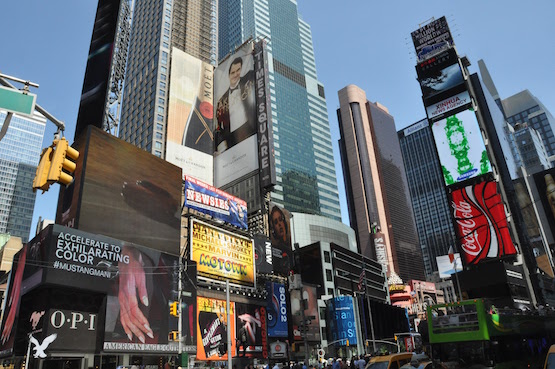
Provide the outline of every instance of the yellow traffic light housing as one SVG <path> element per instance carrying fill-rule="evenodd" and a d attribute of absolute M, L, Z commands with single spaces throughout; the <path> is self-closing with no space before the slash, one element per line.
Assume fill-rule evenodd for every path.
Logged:
<path fill-rule="evenodd" d="M 175 301 L 170 304 L 170 315 L 177 317 L 178 315 L 178 303 L 179 302 Z"/>
<path fill-rule="evenodd" d="M 40 161 L 37 167 L 36 171 L 36 175 L 33 181 L 33 189 L 34 193 L 38 188 L 46 192 L 49 188 L 50 184 L 47 179 L 48 179 L 48 174 L 50 170 L 53 150 L 52 147 L 48 147 L 42 150 Z"/>
<path fill-rule="evenodd" d="M 346 339 L 346 346 L 349 347 L 349 341 L 350 340 Z"/>
<path fill-rule="evenodd" d="M 72 183 L 73 179 L 72 174 L 76 168 L 75 160 L 79 157 L 79 152 L 70 146 L 68 142 L 64 137 L 53 142 L 53 150 L 50 168 L 47 179 L 48 181 L 57 182 L 66 186 Z"/>

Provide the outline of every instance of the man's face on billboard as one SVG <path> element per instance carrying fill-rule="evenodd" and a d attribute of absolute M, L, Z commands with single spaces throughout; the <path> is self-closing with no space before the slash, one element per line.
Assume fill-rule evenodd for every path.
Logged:
<path fill-rule="evenodd" d="M 236 64 L 232 64 L 229 73 L 230 83 L 230 87 L 235 88 L 239 82 L 241 75 L 242 64 L 240 63 L 234 63 Z"/>

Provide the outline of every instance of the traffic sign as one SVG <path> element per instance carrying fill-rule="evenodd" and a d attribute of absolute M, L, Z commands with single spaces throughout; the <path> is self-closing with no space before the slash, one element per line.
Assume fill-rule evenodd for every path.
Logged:
<path fill-rule="evenodd" d="M 32 93 L 25 94 L 15 89 L 10 88 L 6 87 L 0 86 L 0 109 L 3 109 L 9 112 L 28 115 L 32 115 L 35 109 L 36 98 L 36 94 L 30 94 Z"/>

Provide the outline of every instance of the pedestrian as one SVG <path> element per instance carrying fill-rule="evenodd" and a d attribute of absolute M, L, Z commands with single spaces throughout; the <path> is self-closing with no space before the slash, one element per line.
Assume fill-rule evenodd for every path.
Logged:
<path fill-rule="evenodd" d="M 273 368 L 274 369 L 279 369 L 278 363 L 276 362 Z"/>

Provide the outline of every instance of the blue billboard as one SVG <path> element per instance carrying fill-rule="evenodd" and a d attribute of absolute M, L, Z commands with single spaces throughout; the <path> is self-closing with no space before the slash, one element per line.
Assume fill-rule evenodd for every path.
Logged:
<path fill-rule="evenodd" d="M 196 210 L 232 225 L 243 229 L 247 229 L 247 205 L 245 201 L 208 184 L 189 176 L 185 176 L 185 195 L 184 206 Z"/>
<path fill-rule="evenodd" d="M 267 333 L 268 337 L 288 337 L 287 302 L 286 289 L 284 284 L 272 282 L 266 282 L 267 298 Z"/>
<path fill-rule="evenodd" d="M 339 296 L 326 301 L 327 310 L 328 342 L 337 346 L 347 346 L 347 339 L 350 345 L 356 345 L 357 343 L 356 324 L 354 310 L 353 301 L 351 296 Z"/>

